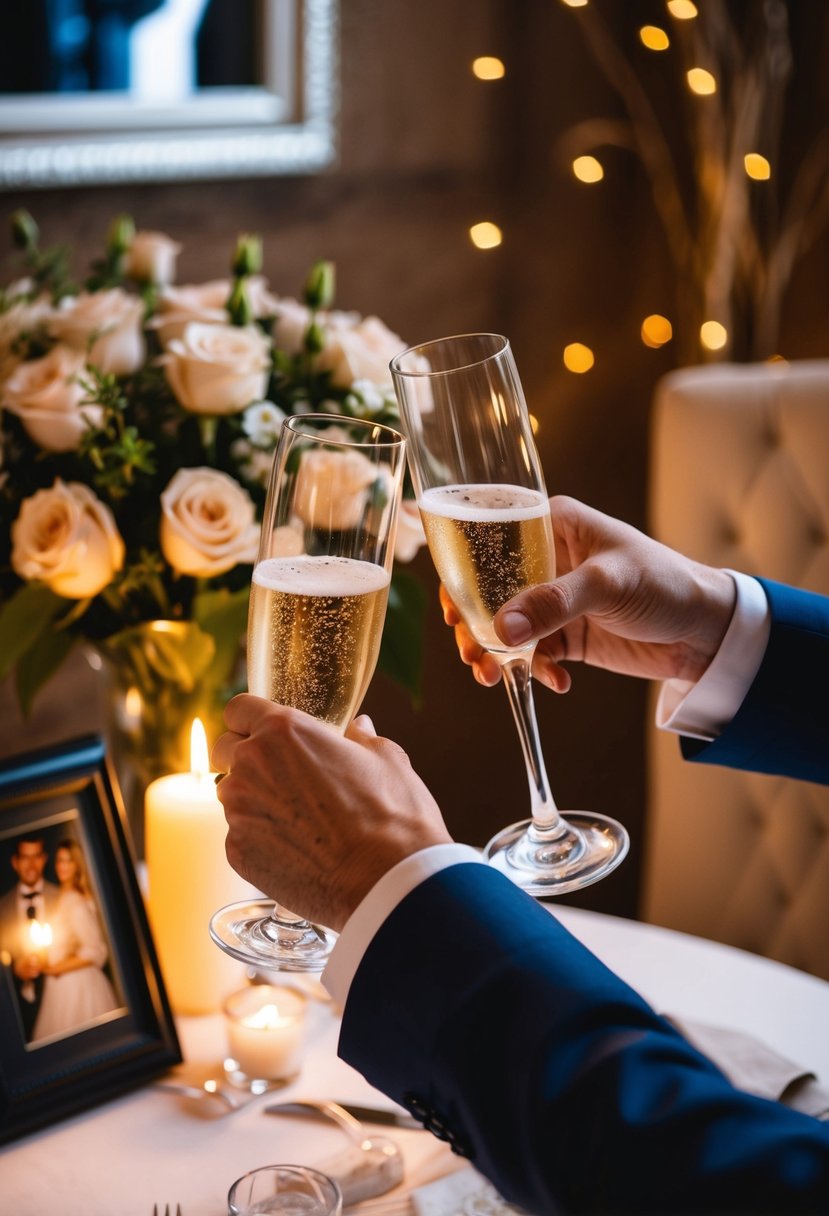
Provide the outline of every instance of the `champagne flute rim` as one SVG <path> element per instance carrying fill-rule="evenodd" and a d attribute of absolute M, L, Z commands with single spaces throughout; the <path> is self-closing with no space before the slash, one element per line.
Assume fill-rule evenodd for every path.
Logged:
<path fill-rule="evenodd" d="M 392 359 L 389 366 L 394 376 L 401 378 L 420 379 L 435 379 L 478 367 L 500 358 L 510 349 L 509 338 L 494 332 L 480 331 L 451 335 L 414 344 L 402 351 Z M 426 356 L 431 348 L 454 342 L 483 338 L 489 338 L 501 343 L 499 347 L 483 357 L 458 364 L 454 367 L 435 370 L 405 369 L 400 365 L 407 357 L 415 354 Z"/>
<path fill-rule="evenodd" d="M 333 425 L 367 428 L 376 432 L 381 432 L 389 438 L 378 437 L 372 440 L 373 446 L 392 449 L 406 443 L 406 435 L 387 424 L 359 418 L 350 418 L 344 415 L 309 412 L 290 416 L 283 420 L 282 427 L 293 434 L 343 447 L 359 449 L 367 445 L 345 437 L 327 438 L 324 431 L 318 434 L 315 429 L 303 429 L 302 424 L 317 423 L 329 423 Z"/>

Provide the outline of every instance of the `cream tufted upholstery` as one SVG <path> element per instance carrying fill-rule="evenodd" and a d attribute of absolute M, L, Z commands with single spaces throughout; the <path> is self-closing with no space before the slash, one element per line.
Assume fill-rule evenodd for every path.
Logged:
<path fill-rule="evenodd" d="M 672 372 L 657 385 L 652 432 L 651 530 L 659 539 L 705 562 L 761 575 L 829 594 L 829 360 L 767 365 L 711 365 Z M 649 805 L 642 914 L 645 919 L 759 952 L 829 979 L 829 789 L 812 784 L 682 762 L 676 740 L 654 729 L 648 743 Z"/>

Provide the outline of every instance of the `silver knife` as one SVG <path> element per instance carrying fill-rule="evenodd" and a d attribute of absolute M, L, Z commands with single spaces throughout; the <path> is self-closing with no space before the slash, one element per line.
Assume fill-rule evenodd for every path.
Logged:
<path fill-rule="evenodd" d="M 319 1120 L 337 1120 L 330 1107 L 338 1107 L 354 1119 L 364 1123 L 410 1129 L 424 1130 L 423 1125 L 412 1116 L 404 1112 L 344 1102 L 336 1103 L 316 1103 L 310 1102 L 282 1102 L 268 1105 L 264 1108 L 265 1114 L 286 1115 L 294 1115 Z"/>

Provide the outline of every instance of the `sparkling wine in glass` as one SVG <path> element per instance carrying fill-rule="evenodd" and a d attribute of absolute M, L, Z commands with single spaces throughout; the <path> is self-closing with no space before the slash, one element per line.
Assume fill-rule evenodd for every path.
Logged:
<path fill-rule="evenodd" d="M 498 833 L 485 848 L 486 859 L 535 897 L 552 896 L 579 889 L 603 878 L 619 864 L 628 850 L 628 834 L 616 820 L 588 811 L 559 812 L 551 794 L 538 735 L 530 672 L 535 643 L 509 648 L 496 635 L 492 620 L 499 608 L 521 590 L 555 578 L 555 554 L 549 502 L 520 381 L 508 341 L 494 334 L 472 334 L 441 339 L 410 348 L 391 361 L 393 378 L 409 442 L 408 457 L 431 557 L 441 580 L 476 641 L 498 661 L 520 739 L 531 793 L 531 819 L 515 823 Z"/>
<path fill-rule="evenodd" d="M 398 432 L 377 423 L 316 414 L 291 417 L 283 425 L 269 480 L 258 555 L 253 571 L 248 621 L 248 685 L 250 693 L 305 711 L 342 733 L 354 717 L 366 693 L 377 662 L 385 617 L 405 463 L 405 440 Z M 289 971 L 321 971 L 336 938 L 331 930 L 295 916 L 272 900 L 256 899 L 223 907 L 210 921 L 211 936 L 226 952 L 252 966 Z"/>

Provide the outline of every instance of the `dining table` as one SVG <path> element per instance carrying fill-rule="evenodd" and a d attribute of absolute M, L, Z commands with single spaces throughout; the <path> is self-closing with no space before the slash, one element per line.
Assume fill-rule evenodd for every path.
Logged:
<path fill-rule="evenodd" d="M 334 1122 L 265 1113 L 273 1101 L 335 1101 L 394 1108 L 393 1104 L 336 1055 L 340 1014 L 316 979 L 302 981 L 309 994 L 305 1048 L 299 1075 L 275 1093 L 259 1095 L 241 1109 L 217 1116 L 203 1103 L 165 1091 L 155 1081 L 11 1143 L 0 1149 L 0 1209 L 11 1216 L 152 1216 L 155 1207 L 185 1216 L 225 1216 L 230 1185 L 244 1173 L 267 1164 L 294 1163 L 322 1168 L 341 1156 L 351 1142 Z M 551 910 L 583 943 L 641 993 L 660 1013 L 744 1032 L 815 1075 L 820 1083 L 829 1086 L 829 983 L 807 973 L 735 948 L 654 925 L 556 904 Z M 473 1168 L 424 1130 L 371 1127 L 370 1132 L 390 1136 L 402 1151 L 403 1180 L 384 1196 L 367 1199 L 353 1210 L 366 1216 L 418 1214 L 417 1196 L 437 1180 Z M 226 1047 L 222 1015 L 176 1018 L 186 1068 L 219 1073 Z"/>

